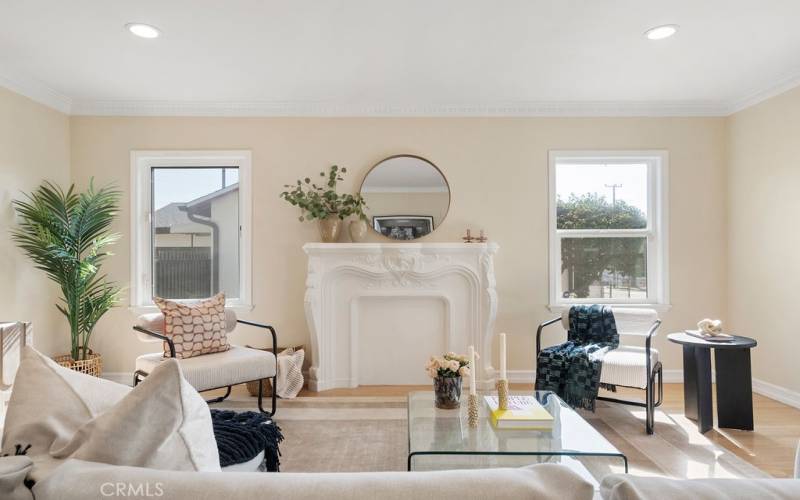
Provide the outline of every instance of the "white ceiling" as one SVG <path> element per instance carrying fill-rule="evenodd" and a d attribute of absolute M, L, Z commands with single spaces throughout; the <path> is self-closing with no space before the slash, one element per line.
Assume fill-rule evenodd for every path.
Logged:
<path fill-rule="evenodd" d="M 76 114 L 473 115 L 723 115 L 800 82 L 800 1 L 792 0 L 258 0 L 3 0 L 0 4 L 0 84 Z M 155 40 L 136 39 L 123 26 L 133 20 L 161 27 L 164 36 Z M 641 35 L 648 28 L 669 22 L 682 26 L 676 37 L 652 42 Z"/>

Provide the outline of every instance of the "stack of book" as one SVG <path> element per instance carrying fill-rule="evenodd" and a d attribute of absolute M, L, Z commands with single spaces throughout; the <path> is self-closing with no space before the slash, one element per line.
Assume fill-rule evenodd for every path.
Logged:
<path fill-rule="evenodd" d="M 711 334 L 704 332 L 700 330 L 685 330 L 685 333 L 691 336 L 712 342 L 729 342 L 735 339 L 732 335 L 723 333 Z"/>
<path fill-rule="evenodd" d="M 547 430 L 552 430 L 554 421 L 553 416 L 532 396 L 522 396 L 508 395 L 508 410 L 500 410 L 498 396 L 485 396 L 485 401 L 490 411 L 490 419 L 494 427 L 502 429 Z"/>

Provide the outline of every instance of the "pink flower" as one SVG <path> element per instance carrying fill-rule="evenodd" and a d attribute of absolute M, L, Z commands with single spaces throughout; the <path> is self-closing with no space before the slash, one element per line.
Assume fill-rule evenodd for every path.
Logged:
<path fill-rule="evenodd" d="M 465 367 L 461 367 L 458 372 L 460 376 L 464 378 L 468 378 L 470 375 L 470 370 L 468 367 L 464 366 Z"/>

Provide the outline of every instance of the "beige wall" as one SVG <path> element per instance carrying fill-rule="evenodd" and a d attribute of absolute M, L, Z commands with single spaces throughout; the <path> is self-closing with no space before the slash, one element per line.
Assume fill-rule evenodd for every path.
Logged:
<path fill-rule="evenodd" d="M 30 262 L 9 238 L 9 230 L 14 224 L 14 214 L 10 203 L 21 196 L 22 191 L 29 192 L 39 186 L 43 180 L 51 180 L 65 187 L 69 180 L 69 118 L 65 115 L 0 87 L 0 321 L 28 320 L 34 322 L 35 346 L 46 352 L 69 352 L 69 329 L 64 318 L 54 306 L 59 292 L 56 285 L 49 281 L 41 271 L 35 270 Z"/>
<path fill-rule="evenodd" d="M 760 345 L 752 351 L 754 377 L 796 392 L 800 391 L 800 368 L 796 358 L 800 348 L 800 334 L 793 318 L 800 299 L 800 136 L 800 87 L 729 117 L 729 211 L 728 268 L 729 280 L 728 293 L 729 315 L 734 331 L 757 339 Z"/>
<path fill-rule="evenodd" d="M 524 119 L 366 118 L 206 118 L 72 117 L 72 168 L 74 180 L 83 186 L 92 175 L 100 182 L 116 182 L 129 193 L 129 154 L 132 149 L 252 149 L 253 158 L 254 207 L 253 220 L 253 275 L 255 307 L 249 316 L 276 325 L 283 345 L 309 342 L 302 308 L 306 260 L 300 246 L 319 237 L 315 225 L 298 223 L 296 210 L 278 198 L 282 185 L 335 164 L 349 168 L 342 189 L 356 190 L 369 167 L 390 154 L 408 153 L 427 157 L 445 173 L 453 193 L 449 214 L 437 231 L 422 241 L 458 241 L 467 227 L 486 229 L 488 236 L 501 246 L 496 266 L 499 300 L 497 330 L 510 333 L 510 370 L 532 370 L 535 326 L 553 314 L 548 312 L 547 163 L 549 149 L 667 149 L 670 154 L 670 249 L 672 310 L 664 313 L 664 332 L 685 328 L 705 316 L 726 318 L 725 118 L 599 118 L 577 119 L 539 118 Z M 135 356 L 153 348 L 139 343 L 130 332 L 132 313 L 122 307 L 108 314 L 100 323 L 93 342 L 106 358 L 106 370 L 113 372 L 132 371 Z M 129 281 L 129 241 L 125 238 L 108 264 L 113 279 Z M 680 350 L 662 335 L 656 342 L 670 370 L 680 368 Z M 129 236 L 129 200 L 126 195 L 117 229 Z M 257 342 L 259 337 L 244 336 L 244 341 Z"/>

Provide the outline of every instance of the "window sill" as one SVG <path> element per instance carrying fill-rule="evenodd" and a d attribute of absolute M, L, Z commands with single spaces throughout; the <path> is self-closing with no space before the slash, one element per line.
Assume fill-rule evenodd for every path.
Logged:
<path fill-rule="evenodd" d="M 145 314 L 157 313 L 160 312 L 159 308 L 154 305 L 130 305 L 127 309 L 137 316 Z M 238 314 L 243 313 L 248 313 L 254 309 L 254 305 L 238 304 L 233 304 L 229 305 L 225 305 L 226 309 L 230 309 Z"/>
<path fill-rule="evenodd" d="M 626 308 L 637 308 L 641 309 L 648 308 L 653 309 L 660 313 L 670 311 L 673 305 L 669 304 L 649 304 L 607 303 L 597 302 L 597 304 L 606 305 L 611 307 Z M 556 313 L 561 313 L 566 310 L 567 310 L 573 305 L 589 304 L 587 303 L 563 303 L 561 304 L 551 304 L 547 305 L 547 309 L 551 312 Z"/>

